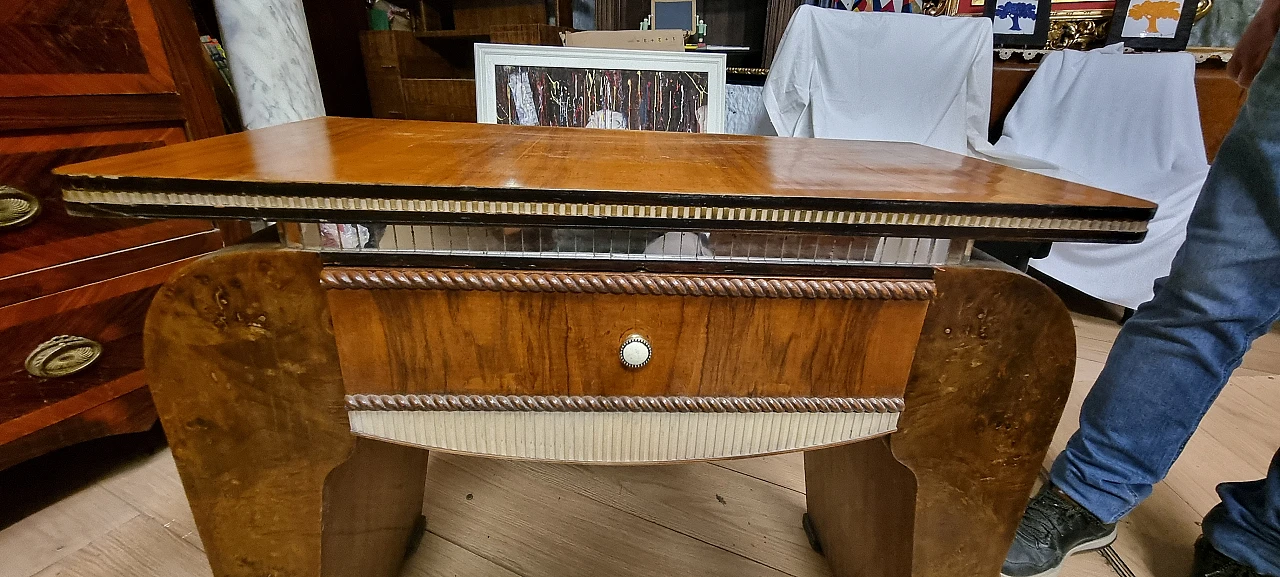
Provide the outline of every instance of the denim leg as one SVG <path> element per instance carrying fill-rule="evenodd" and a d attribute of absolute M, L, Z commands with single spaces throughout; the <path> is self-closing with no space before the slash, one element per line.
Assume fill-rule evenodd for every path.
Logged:
<path fill-rule="evenodd" d="M 1050 479 L 1067 494 L 1108 523 L 1118 520 L 1151 493 L 1152 485 L 1163 478 L 1250 345 L 1280 316 L 1280 56 L 1278 42 L 1253 86 L 1239 119 L 1223 144 L 1189 222 L 1187 239 L 1174 261 L 1170 275 L 1156 282 L 1155 298 L 1141 306 L 1121 330 L 1102 373 L 1083 404 L 1079 428 L 1053 466 Z M 1280 535 L 1275 524 L 1279 499 L 1256 499 L 1247 487 L 1225 490 L 1224 523 L 1271 520 L 1252 531 L 1229 533 L 1260 547 L 1280 547 Z M 1274 471 L 1263 492 L 1274 497 L 1280 490 Z M 1230 556 L 1245 544 L 1213 541 Z"/>
<path fill-rule="evenodd" d="M 1203 525 L 1204 534 L 1217 549 L 1237 561 L 1248 564 L 1261 573 L 1280 577 L 1280 450 L 1272 460 L 1266 479 L 1256 481 L 1220 484 L 1217 490 L 1223 501 L 1206 515 Z"/>

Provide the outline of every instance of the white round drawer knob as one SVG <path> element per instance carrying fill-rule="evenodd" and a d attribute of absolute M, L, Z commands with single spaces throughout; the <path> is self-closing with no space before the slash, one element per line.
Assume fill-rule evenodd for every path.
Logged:
<path fill-rule="evenodd" d="M 623 366 L 633 369 L 640 368 L 646 365 L 651 358 L 652 350 L 649 342 L 639 335 L 631 335 L 623 341 L 620 350 L 620 359 Z"/>

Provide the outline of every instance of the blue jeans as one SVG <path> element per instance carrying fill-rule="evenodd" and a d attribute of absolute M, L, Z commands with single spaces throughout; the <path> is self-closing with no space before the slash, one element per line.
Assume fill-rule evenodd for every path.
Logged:
<path fill-rule="evenodd" d="M 1051 482 L 1106 523 L 1117 521 L 1151 493 L 1153 485 L 1164 477 L 1251 344 L 1280 317 L 1280 42 L 1276 43 L 1253 85 L 1239 118 L 1223 144 L 1190 219 L 1187 238 L 1174 261 L 1170 275 L 1156 282 L 1154 299 L 1140 306 L 1119 334 L 1102 373 L 1083 404 L 1079 428 L 1052 467 Z M 1265 574 L 1280 576 L 1280 456 L 1277 452 L 1265 480 L 1218 485 L 1221 502 L 1204 518 L 1203 531 L 1215 548 Z"/>

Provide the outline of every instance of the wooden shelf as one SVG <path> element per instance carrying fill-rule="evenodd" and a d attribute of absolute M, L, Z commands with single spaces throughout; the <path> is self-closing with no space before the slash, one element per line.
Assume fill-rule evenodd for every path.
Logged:
<path fill-rule="evenodd" d="M 487 42 L 507 44 L 561 45 L 560 33 L 571 30 L 569 28 L 542 24 L 509 24 L 507 25 L 496 25 L 480 28 L 424 31 L 414 34 L 418 39 L 431 46 L 435 47 L 465 43 Z"/>
<path fill-rule="evenodd" d="M 429 43 L 441 41 L 458 41 L 485 42 L 489 40 L 491 36 L 490 31 L 486 29 L 469 29 L 467 30 L 442 30 L 424 31 L 414 34 L 420 39 Z"/>

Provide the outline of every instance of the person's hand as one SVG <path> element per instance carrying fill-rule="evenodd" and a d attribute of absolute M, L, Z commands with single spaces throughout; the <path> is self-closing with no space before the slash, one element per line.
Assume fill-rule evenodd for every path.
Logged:
<path fill-rule="evenodd" d="M 1227 66 L 1227 73 L 1241 86 L 1247 88 L 1252 82 L 1267 58 L 1280 26 L 1280 0 L 1265 0 L 1242 35 Z"/>

